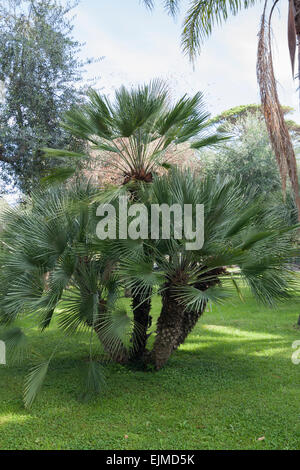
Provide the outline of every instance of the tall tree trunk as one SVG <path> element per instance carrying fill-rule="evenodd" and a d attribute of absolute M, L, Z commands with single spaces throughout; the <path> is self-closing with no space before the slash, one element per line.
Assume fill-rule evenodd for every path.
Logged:
<path fill-rule="evenodd" d="M 288 42 L 293 75 L 294 79 L 294 68 L 295 62 L 296 48 L 298 48 L 298 84 L 300 85 L 300 5 L 300 0 L 289 0 L 288 28 Z M 298 212 L 298 218 L 300 222 L 299 209 L 299 203 L 297 204 Z M 300 315 L 298 319 L 297 325 L 300 326 Z M 300 89 L 299 85 L 299 91 Z"/>
<path fill-rule="evenodd" d="M 189 312 L 185 310 L 184 306 L 177 301 L 172 295 L 172 292 L 168 288 L 163 291 L 162 298 L 162 308 L 160 316 L 157 323 L 156 337 L 153 349 L 151 353 L 151 362 L 153 362 L 157 371 L 164 366 L 172 353 L 175 350 L 183 343 L 196 324 L 203 312 L 206 306 L 205 302 L 201 311 L 199 312 Z"/>
<path fill-rule="evenodd" d="M 148 336 L 149 336 L 147 332 L 150 327 L 152 323 L 152 317 L 150 316 L 151 304 L 151 296 L 152 292 L 150 291 L 143 295 L 137 294 L 132 297 L 132 306 L 134 318 L 134 328 L 132 336 L 133 352 L 131 356 L 131 360 L 135 361 L 141 359 L 145 353 Z"/>
<path fill-rule="evenodd" d="M 293 13 L 292 13 L 294 17 L 294 21 L 296 40 L 296 44 L 298 48 L 298 80 L 300 83 L 300 0 L 291 0 L 293 4 L 293 8 L 290 7 Z M 293 60 L 291 56 L 292 63 L 293 69 L 294 67 Z"/>

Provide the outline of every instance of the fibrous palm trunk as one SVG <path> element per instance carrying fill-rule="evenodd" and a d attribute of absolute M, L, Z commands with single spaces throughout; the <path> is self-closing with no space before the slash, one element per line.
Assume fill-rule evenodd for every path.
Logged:
<path fill-rule="evenodd" d="M 207 303 L 204 299 L 200 308 L 196 310 L 187 309 L 174 295 L 174 285 L 173 281 L 168 281 L 165 285 L 162 291 L 162 308 L 160 316 L 157 323 L 156 337 L 153 349 L 151 353 L 150 360 L 154 365 L 157 370 L 164 366 L 170 356 L 180 345 L 184 343 L 188 335 L 193 329 L 206 308 Z M 226 275 L 226 268 L 222 267 L 212 269 L 208 272 L 194 284 L 195 288 L 203 292 L 212 287 L 221 283 L 220 276 Z M 206 266 L 202 266 L 204 273 L 207 268 Z"/>
<path fill-rule="evenodd" d="M 151 296 L 152 292 L 150 290 L 145 294 L 147 295 L 138 293 L 132 296 L 132 306 L 134 318 L 134 328 L 132 336 L 133 350 L 131 357 L 133 361 L 141 359 L 145 353 L 148 336 L 148 330 L 152 323 L 152 317 L 150 316 L 151 304 Z"/>
<path fill-rule="evenodd" d="M 156 369 L 157 370 L 164 366 L 170 356 L 185 340 L 188 335 L 193 329 L 206 307 L 206 303 L 204 302 L 201 310 L 196 312 L 192 311 L 187 311 L 183 305 L 178 302 L 173 296 L 170 288 L 166 288 L 163 292 L 162 297 L 162 308 L 160 316 L 157 323 L 156 337 L 153 349 L 151 355 L 151 362 L 153 362 Z"/>

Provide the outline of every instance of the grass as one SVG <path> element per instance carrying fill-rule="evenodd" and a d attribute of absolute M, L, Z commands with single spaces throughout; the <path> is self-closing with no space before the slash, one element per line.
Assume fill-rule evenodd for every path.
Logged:
<path fill-rule="evenodd" d="M 163 370 L 154 373 L 129 370 L 113 363 L 107 366 L 107 385 L 102 395 L 87 403 L 78 402 L 78 398 L 81 388 L 77 364 L 85 364 L 88 354 L 89 335 L 68 338 L 62 343 L 63 348 L 56 354 L 40 395 L 30 411 L 24 409 L 22 401 L 22 388 L 26 370 L 24 366 L 12 367 L 0 366 L 0 449 L 226 449 L 300 449 L 300 365 L 294 365 L 291 360 L 293 342 L 300 339 L 300 330 L 294 327 L 300 312 L 300 297 L 280 306 L 276 311 L 259 306 L 246 294 L 245 304 L 237 300 L 220 307 L 207 311 L 185 344 L 177 351 Z M 55 326 L 40 336 L 35 329 L 30 331 L 31 339 L 35 349 L 46 357 L 51 353 L 61 335 Z M 159 299 L 155 298 L 153 310 L 154 314 L 159 311 Z"/>

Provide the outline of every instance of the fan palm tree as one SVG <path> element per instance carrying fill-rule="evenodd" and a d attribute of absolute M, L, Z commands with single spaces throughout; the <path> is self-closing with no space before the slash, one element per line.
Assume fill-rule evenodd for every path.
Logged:
<path fill-rule="evenodd" d="M 162 80 L 154 80 L 149 84 L 130 89 L 123 87 L 116 91 L 114 100 L 112 101 L 93 90 L 89 91 L 89 99 L 88 103 L 69 112 L 65 116 L 63 125 L 75 137 L 88 142 L 95 151 L 99 151 L 111 169 L 116 168 L 123 176 L 123 183 L 131 187 L 131 196 L 135 198 L 134 185 L 138 182 L 150 183 L 160 166 L 168 166 L 167 152 L 171 147 L 186 143 L 186 147 L 197 149 L 217 144 L 227 139 L 226 135 L 214 131 L 209 121 L 209 114 L 205 108 L 202 93 L 197 93 L 192 97 L 184 96 L 172 105 L 167 87 Z M 136 349 L 136 357 L 141 356 L 147 337 L 146 331 L 150 323 L 151 291 L 146 294 L 147 300 L 142 300 L 139 293 L 133 296 L 134 317 L 138 325 L 144 325 L 144 333 L 141 338 L 140 348 Z M 43 149 L 49 157 L 80 157 L 80 155 L 60 150 Z M 62 174 L 70 177 L 71 172 L 67 167 Z M 61 169 L 57 171 L 54 179 L 61 174 Z"/>
<path fill-rule="evenodd" d="M 280 0 L 264 0 L 259 37 L 257 60 L 257 76 L 264 115 L 272 146 L 276 156 L 281 177 L 283 194 L 285 194 L 287 176 L 288 174 L 293 190 L 296 204 L 298 211 L 298 218 L 300 222 L 300 200 L 296 159 L 292 143 L 279 101 L 273 66 L 271 42 L 271 21 L 274 10 Z M 262 0 L 190 0 L 188 9 L 185 16 L 182 33 L 182 47 L 184 52 L 194 61 L 197 54 L 200 50 L 204 40 L 212 33 L 214 26 L 227 20 L 230 15 L 236 15 L 243 9 L 249 8 Z M 298 78 L 300 78 L 300 0 L 289 0 L 288 25 L 288 42 L 293 74 L 294 76 L 294 68 L 296 47 L 298 43 Z M 180 0 L 164 0 L 164 5 L 168 13 L 174 16 L 179 12 Z M 153 9 L 155 1 L 151 0 L 142 0 L 148 8 Z"/>
<path fill-rule="evenodd" d="M 216 144 L 227 137 L 215 132 L 209 121 L 209 114 L 206 110 L 203 99 L 203 94 L 199 92 L 192 97 L 185 95 L 172 105 L 168 89 L 163 81 L 157 79 L 146 85 L 128 89 L 123 86 L 117 90 L 113 101 L 91 89 L 88 94 L 89 99 L 86 104 L 66 113 L 62 125 L 71 132 L 73 136 L 88 142 L 94 151 L 98 151 L 110 168 L 114 168 L 123 174 L 123 184 L 133 181 L 151 182 L 158 167 L 166 163 L 166 151 L 172 146 L 188 142 L 189 147 L 195 149 Z M 49 157 L 81 157 L 78 154 L 61 150 L 43 149 Z"/>
<path fill-rule="evenodd" d="M 170 239 L 112 239 L 104 240 L 96 238 L 96 209 L 100 198 L 115 202 L 110 191 L 100 191 L 89 184 L 73 184 L 71 188 L 54 188 L 33 194 L 31 202 L 24 208 L 7 210 L 4 215 L 5 227 L 1 235 L 0 269 L 0 321 L 6 330 L 2 339 L 19 354 L 27 345 L 25 333 L 13 325 L 19 317 L 26 317 L 42 330 L 48 327 L 55 316 L 59 328 L 67 334 L 85 330 L 90 331 L 91 342 L 95 334 L 109 358 L 119 362 L 127 362 L 138 347 L 144 362 L 153 364 L 157 370 L 164 365 L 170 356 L 185 340 L 210 302 L 222 302 L 236 289 L 241 296 L 239 285 L 246 283 L 257 298 L 267 304 L 287 298 L 293 294 L 293 276 L 289 269 L 289 262 L 294 253 L 290 232 L 296 228 L 286 224 L 279 205 L 244 195 L 242 190 L 230 181 L 215 179 L 201 179 L 189 173 L 171 169 L 167 175 L 154 178 L 152 184 L 140 183 L 137 188 L 137 197 L 149 210 L 152 204 L 176 204 L 183 210 L 186 204 L 204 204 L 205 238 L 203 246 L 194 251 L 187 249 L 188 237 L 179 239 L 174 235 L 173 226 L 178 220 L 171 219 Z M 156 287 L 162 298 L 162 308 L 156 327 L 156 335 L 152 351 L 146 350 L 148 335 L 144 338 L 145 328 L 130 318 L 118 301 L 125 286 L 133 289 L 135 298 L 145 303 Z M 24 399 L 27 406 L 31 405 L 45 377 L 53 355 L 34 366 L 26 378 Z M 90 360 L 87 371 L 85 394 L 100 392 L 104 374 L 90 347 Z M 118 192 L 127 195 L 129 205 L 134 203 L 124 186 Z M 140 326 L 142 341 L 138 340 Z M 191 220 L 196 223 L 195 211 Z M 229 270 L 233 265 L 240 270 Z"/>

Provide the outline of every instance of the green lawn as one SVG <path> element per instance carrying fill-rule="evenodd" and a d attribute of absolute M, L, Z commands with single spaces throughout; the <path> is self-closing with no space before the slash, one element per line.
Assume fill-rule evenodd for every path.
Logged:
<path fill-rule="evenodd" d="M 259 306 L 248 297 L 243 304 L 236 300 L 207 312 L 187 341 L 172 358 L 164 369 L 155 373 L 129 370 L 113 364 L 107 366 L 107 385 L 102 396 L 87 403 L 80 403 L 77 398 L 80 391 L 80 377 L 78 373 L 78 364 L 84 364 L 88 356 L 88 335 L 68 338 L 56 355 L 41 393 L 30 411 L 25 410 L 22 403 L 22 388 L 26 368 L 0 366 L 0 449 L 300 449 L 300 367 L 291 362 L 292 342 L 300 338 L 300 330 L 294 327 L 300 312 L 300 298 L 281 306 L 276 310 L 268 310 Z M 35 331 L 30 332 L 35 350 L 46 356 L 51 353 L 61 334 L 53 327 L 41 336 Z M 155 299 L 154 312 L 159 310 L 159 300 Z"/>

